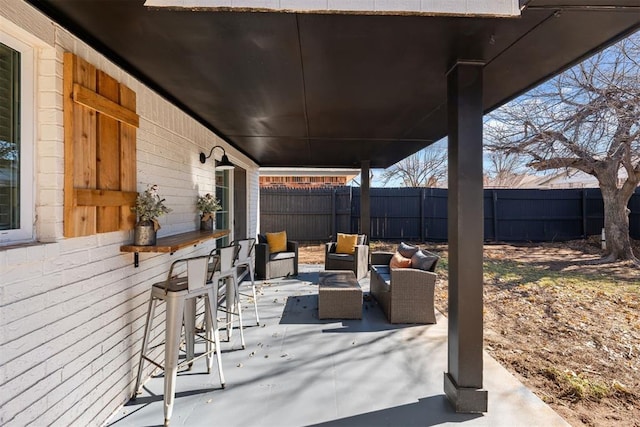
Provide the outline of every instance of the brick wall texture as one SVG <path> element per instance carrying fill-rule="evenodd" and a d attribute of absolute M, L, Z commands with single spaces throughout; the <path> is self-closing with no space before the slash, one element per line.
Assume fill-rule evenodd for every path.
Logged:
<path fill-rule="evenodd" d="M 178 109 L 75 37 L 21 0 L 0 0 L 0 29 L 34 47 L 35 114 L 34 177 L 37 242 L 0 248 L 0 413 L 0 425 L 101 425 L 128 400 L 133 391 L 150 285 L 164 277 L 171 262 L 178 258 L 207 253 L 213 248 L 214 242 L 183 250 L 175 254 L 140 254 L 140 267 L 133 268 L 133 254 L 120 252 L 118 247 L 133 241 L 133 232 L 116 232 L 71 239 L 63 237 L 63 190 L 64 168 L 62 76 L 62 53 L 70 51 L 87 60 L 136 92 L 140 127 L 137 133 L 137 191 L 143 191 L 148 183 L 157 184 L 172 213 L 161 218 L 160 237 L 198 228 L 195 196 L 215 190 L 212 164 L 200 165 L 198 152 L 207 151 L 215 144 L 223 145 L 234 163 L 247 170 L 248 194 L 248 235 L 256 236 L 259 193 L 257 165 Z M 159 320 L 154 335 L 162 334 L 164 330 Z M 156 315 L 161 321 L 165 315 L 162 311 Z"/>

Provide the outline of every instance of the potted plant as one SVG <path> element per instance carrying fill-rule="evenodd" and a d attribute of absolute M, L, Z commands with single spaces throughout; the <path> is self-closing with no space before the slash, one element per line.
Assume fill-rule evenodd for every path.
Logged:
<path fill-rule="evenodd" d="M 145 191 L 137 195 L 135 206 L 130 209 L 137 214 L 137 222 L 134 229 L 134 245 L 148 246 L 149 245 L 155 245 L 156 241 L 156 233 L 160 226 L 157 218 L 172 211 L 164 205 L 165 199 L 161 199 L 158 193 L 158 185 L 148 185 Z"/>
<path fill-rule="evenodd" d="M 196 206 L 201 215 L 201 225 L 199 229 L 209 231 L 215 229 L 215 212 L 222 209 L 222 207 L 219 201 L 216 197 L 209 193 L 203 196 L 199 196 L 197 200 Z"/>

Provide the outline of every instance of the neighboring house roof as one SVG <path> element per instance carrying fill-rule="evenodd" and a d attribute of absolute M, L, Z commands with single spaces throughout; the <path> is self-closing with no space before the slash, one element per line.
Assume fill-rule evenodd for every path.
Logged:
<path fill-rule="evenodd" d="M 346 177 L 348 182 L 360 174 L 360 169 L 327 168 L 290 168 L 268 167 L 264 167 L 259 169 L 260 176 L 271 176 L 269 177 L 277 176 L 281 177 L 290 176 L 319 176 Z"/>
<path fill-rule="evenodd" d="M 599 184 L 596 178 L 592 175 L 576 170 L 563 170 L 555 173 L 541 176 L 527 174 L 517 175 L 511 178 L 506 183 L 496 183 L 495 180 L 487 179 L 484 184 L 485 188 L 529 188 L 550 189 L 573 188 L 599 188 Z M 626 180 L 626 174 L 622 169 L 619 174 L 619 182 Z"/>
<path fill-rule="evenodd" d="M 260 169 L 260 182 L 261 186 L 318 186 L 328 185 L 332 186 L 339 185 L 346 185 L 352 180 L 359 175 L 360 169 L 326 168 L 278 168 L 266 167 Z"/>

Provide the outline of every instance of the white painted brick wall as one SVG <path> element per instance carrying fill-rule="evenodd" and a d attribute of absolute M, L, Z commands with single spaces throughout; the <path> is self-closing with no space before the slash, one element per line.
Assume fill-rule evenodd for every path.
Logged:
<path fill-rule="evenodd" d="M 256 169 L 247 173 L 248 189 L 247 193 L 249 198 L 248 203 L 248 209 L 250 213 L 259 212 L 259 171 Z M 259 215 L 250 215 L 248 226 L 248 230 L 249 236 L 256 237 L 258 232 L 260 231 L 259 226 Z"/>
<path fill-rule="evenodd" d="M 64 51 L 72 51 L 136 91 L 140 126 L 137 133 L 137 159 L 138 191 L 145 190 L 147 183 L 156 183 L 173 213 L 161 218 L 160 237 L 197 228 L 196 195 L 215 190 L 210 164 L 199 164 L 198 152 L 208 150 L 215 144 L 222 144 L 233 161 L 246 169 L 248 184 L 248 235 L 256 235 L 259 193 L 257 165 L 105 58 L 34 10 L 22 0 L 0 0 L 0 28 L 35 46 L 37 54 L 36 98 L 37 136 L 35 143 L 36 230 L 39 243 L 0 248 L 0 414 L 0 425 L 101 425 L 132 395 L 151 282 L 163 279 L 171 262 L 179 257 L 208 253 L 214 243 L 184 249 L 172 256 L 167 254 L 140 254 L 140 268 L 133 268 L 133 254 L 121 253 L 118 247 L 132 241 L 132 231 L 124 231 L 67 239 L 63 235 L 64 144 L 63 140 L 62 61 Z M 163 334 L 164 310 L 157 311 L 153 337 Z"/>

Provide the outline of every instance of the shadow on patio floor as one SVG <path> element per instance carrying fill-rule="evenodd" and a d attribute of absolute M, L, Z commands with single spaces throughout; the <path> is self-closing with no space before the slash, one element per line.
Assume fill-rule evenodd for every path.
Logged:
<path fill-rule="evenodd" d="M 484 356 L 485 387 L 489 393 L 489 412 L 481 415 L 456 414 L 443 394 L 443 375 L 447 368 L 447 319 L 438 313 L 436 325 L 390 325 L 374 299 L 364 302 L 362 320 L 318 320 L 317 271 L 323 266 L 310 266 L 297 277 L 261 282 L 259 299 L 260 326 L 245 329 L 246 350 L 239 350 L 239 333 L 234 333 L 230 342 L 222 342 L 222 358 L 227 388 L 220 389 L 216 366 L 208 376 L 204 360 L 196 361 L 191 372 L 179 375 L 176 384 L 176 398 L 171 426 L 208 426 L 212 425 L 249 427 L 346 426 L 426 426 L 456 423 L 486 426 L 540 425 L 549 426 L 567 424 L 488 355 Z M 163 421 L 163 379 L 160 374 L 146 383 L 142 394 L 122 408 L 110 422 L 114 427 L 156 425 Z M 254 322 L 251 301 L 245 300 L 243 306 L 247 325 Z M 368 292 L 368 279 L 361 282 L 364 292 Z"/>

